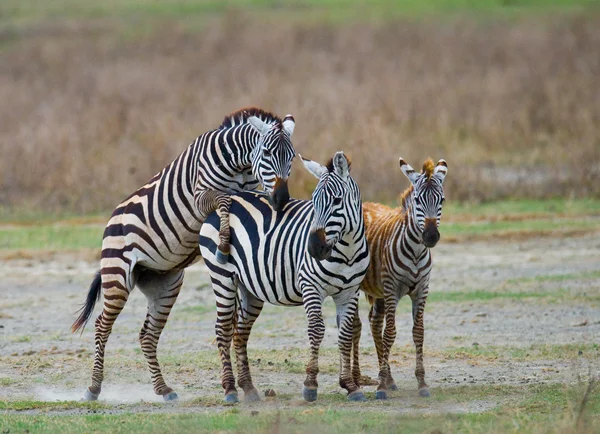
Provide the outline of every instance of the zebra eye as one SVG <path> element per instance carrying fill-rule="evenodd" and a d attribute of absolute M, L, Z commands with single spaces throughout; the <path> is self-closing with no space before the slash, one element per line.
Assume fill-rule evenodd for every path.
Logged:
<path fill-rule="evenodd" d="M 263 151 L 263 155 L 266 157 L 270 157 L 272 155 L 270 150 L 269 150 L 265 148 Z"/>
<path fill-rule="evenodd" d="M 341 197 L 335 197 L 333 200 L 333 204 L 335 205 L 339 205 L 341 203 L 342 199 Z"/>
<path fill-rule="evenodd" d="M 443 197 L 442 196 L 441 203 L 443 204 L 445 202 L 445 198 Z"/>
<path fill-rule="evenodd" d="M 415 196 L 414 201 L 416 205 L 417 203 L 417 206 L 420 202 L 419 197 L 417 196 Z"/>

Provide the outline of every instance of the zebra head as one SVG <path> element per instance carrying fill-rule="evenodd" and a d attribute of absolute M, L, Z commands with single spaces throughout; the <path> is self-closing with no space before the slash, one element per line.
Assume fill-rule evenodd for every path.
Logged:
<path fill-rule="evenodd" d="M 288 114 L 282 122 L 268 123 L 255 116 L 248 117 L 248 121 L 259 134 L 258 142 L 253 150 L 251 155 L 252 173 L 261 184 L 263 188 L 268 195 L 271 206 L 277 211 L 281 211 L 290 198 L 288 188 L 287 181 L 290 174 L 292 161 L 295 155 L 295 150 L 291 142 L 291 136 L 294 130 L 295 124 L 294 118 Z"/>
<path fill-rule="evenodd" d="M 349 174 L 350 163 L 342 151 L 336 153 L 326 166 L 322 166 L 318 163 L 301 157 L 305 168 L 316 177 L 319 181 L 312 195 L 312 201 L 314 209 L 314 215 L 310 230 L 307 248 L 309 254 L 318 261 L 326 259 L 330 256 L 334 246 L 344 235 L 360 225 L 362 216 L 362 203 L 358 186 Z"/>
<path fill-rule="evenodd" d="M 400 157 L 399 162 L 401 170 L 410 181 L 413 187 L 412 193 L 408 196 L 407 209 L 409 203 L 412 203 L 410 210 L 413 220 L 420 231 L 423 243 L 426 247 L 431 248 L 435 246 L 441 237 L 438 228 L 440 222 L 442 211 L 442 207 L 444 200 L 443 182 L 448 170 L 447 162 L 441 158 L 438 162 L 435 168 L 431 159 L 425 161 L 422 172 L 418 173 Z"/>

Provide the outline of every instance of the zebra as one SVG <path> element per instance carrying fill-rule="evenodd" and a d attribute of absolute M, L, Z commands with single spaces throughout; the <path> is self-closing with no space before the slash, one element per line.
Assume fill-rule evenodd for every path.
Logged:
<path fill-rule="evenodd" d="M 281 213 L 274 213 L 262 195 L 246 191 L 232 197 L 230 213 L 231 235 L 231 255 L 228 264 L 220 264 L 213 253 L 218 240 L 219 221 L 215 212 L 208 217 L 200 232 L 200 251 L 209 270 L 217 305 L 216 338 L 222 364 L 222 383 L 226 402 L 239 402 L 232 369 L 230 351 L 232 338 L 235 346 L 238 371 L 238 386 L 242 388 L 247 402 L 261 399 L 251 380 L 247 354 L 247 344 L 253 324 L 258 317 L 265 302 L 286 306 L 304 306 L 308 322 L 308 334 L 311 350 L 303 392 L 304 399 L 311 402 L 317 399 L 318 352 L 325 331 L 321 305 L 327 296 L 332 296 L 336 306 L 341 370 L 338 384 L 348 391 L 348 400 L 364 401 L 364 394 L 352 379 L 350 371 L 350 356 L 354 315 L 358 305 L 359 285 L 365 275 L 369 260 L 369 252 L 365 236 L 361 196 L 357 185 L 350 175 L 350 163 L 343 152 L 337 152 L 325 166 L 301 157 L 305 168 L 319 179 L 311 201 L 291 199 Z"/>
<path fill-rule="evenodd" d="M 370 303 L 369 321 L 379 363 L 379 383 L 376 393 L 376 399 L 387 399 L 387 389 L 398 390 L 390 372 L 389 355 L 396 336 L 395 314 L 398 302 L 406 294 L 412 299 L 413 339 L 416 349 L 416 365 L 415 374 L 418 381 L 419 396 L 430 397 L 423 364 L 423 340 L 424 336 L 423 315 L 429 288 L 429 281 L 432 265 L 430 249 L 434 247 L 440 239 L 439 226 L 444 199 L 443 182 L 449 168 L 444 159 L 440 160 L 435 167 L 431 159 L 426 160 L 420 175 L 400 157 L 399 163 L 402 171 L 412 184 L 401 196 L 401 207 L 394 209 L 375 203 L 364 203 L 364 213 L 367 240 L 371 251 L 371 262 L 366 276 L 360 286 Z M 357 383 L 361 377 L 358 359 L 359 340 L 362 326 L 357 312 L 354 323 L 352 374 Z M 385 319 L 385 330 L 382 335 L 384 315 Z"/>
<path fill-rule="evenodd" d="M 289 199 L 287 182 L 295 152 L 290 139 L 296 122 L 290 114 L 283 119 L 259 108 L 252 107 L 236 111 L 226 116 L 220 126 L 199 136 L 172 162 L 115 208 L 104 232 L 101 256 L 101 268 L 93 280 L 80 314 L 72 326 L 72 331 L 83 330 L 93 311 L 96 302 L 104 292 L 104 309 L 95 321 L 95 354 L 91 385 L 87 388 L 84 396 L 85 400 L 97 400 L 100 393 L 103 376 L 105 346 L 114 322 L 126 303 L 131 291 L 137 286 L 147 298 L 148 305 L 146 318 L 139 335 L 140 343 L 152 377 L 154 391 L 167 401 L 176 400 L 178 395 L 164 381 L 156 355 L 159 338 L 178 295 L 184 278 L 184 269 L 199 258 L 198 235 L 203 222 L 212 211 L 219 210 L 221 227 L 217 256 L 218 260 L 226 262 L 229 249 L 228 211 L 231 193 L 255 189 L 261 184 L 273 209 L 280 211 Z"/>

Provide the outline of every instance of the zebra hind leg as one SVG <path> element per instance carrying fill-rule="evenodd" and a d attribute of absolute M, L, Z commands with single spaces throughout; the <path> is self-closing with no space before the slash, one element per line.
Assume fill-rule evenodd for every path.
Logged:
<path fill-rule="evenodd" d="M 133 279 L 129 270 L 129 263 L 125 267 L 102 267 L 101 274 L 101 284 L 104 295 L 104 305 L 102 311 L 95 321 L 95 351 L 94 362 L 91 385 L 86 389 L 84 396 L 84 400 L 89 401 L 94 401 L 98 399 L 104 377 L 104 365 L 105 347 L 112 330 L 113 325 L 118 316 L 127 302 L 130 290 L 133 286 Z"/>
<path fill-rule="evenodd" d="M 239 402 L 238 394 L 235 384 L 235 379 L 233 372 L 231 358 L 231 344 L 236 324 L 236 307 L 238 302 L 237 285 L 237 278 L 230 275 L 225 276 L 217 274 L 211 274 L 211 279 L 217 307 L 215 327 L 216 340 L 222 366 L 221 383 L 225 393 L 224 401 L 231 404 Z"/>
<path fill-rule="evenodd" d="M 152 378 L 153 388 L 156 394 L 162 396 L 166 402 L 178 400 L 178 394 L 165 383 L 157 357 L 157 348 L 159 339 L 168 317 L 180 291 L 184 276 L 184 270 L 160 274 L 146 270 L 138 279 L 138 286 L 147 298 L 148 305 L 146 318 L 139 335 L 142 351 L 147 361 Z"/>
<path fill-rule="evenodd" d="M 240 304 L 238 308 L 238 318 L 237 327 L 234 334 L 234 343 L 238 372 L 238 384 L 244 391 L 244 400 L 250 402 L 260 401 L 260 396 L 252 381 L 250 373 L 247 352 L 247 343 L 254 323 L 260 314 L 264 304 L 265 303 L 248 292 L 240 281 L 238 284 L 240 299 Z"/>

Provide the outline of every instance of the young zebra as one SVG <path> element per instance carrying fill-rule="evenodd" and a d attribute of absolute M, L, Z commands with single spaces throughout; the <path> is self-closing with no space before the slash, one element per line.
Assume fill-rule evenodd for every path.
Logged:
<path fill-rule="evenodd" d="M 80 315 L 72 326 L 73 333 L 84 327 L 93 311 L 95 303 L 104 291 L 104 309 L 95 322 L 95 355 L 91 386 L 85 392 L 85 400 L 96 400 L 101 390 L 105 346 L 114 322 L 126 303 L 129 295 L 136 285 L 146 296 L 148 303 L 147 315 L 139 336 L 142 349 L 152 376 L 154 391 L 166 400 L 177 399 L 177 395 L 164 381 L 156 355 L 158 340 L 178 295 L 184 278 L 184 269 L 199 258 L 198 235 L 203 222 L 212 211 L 219 209 L 221 228 L 217 258 L 226 261 L 229 247 L 228 210 L 230 203 L 230 193 L 254 189 L 262 184 L 274 209 L 281 210 L 289 199 L 287 184 L 295 151 L 290 140 L 295 124 L 291 114 L 282 119 L 258 108 L 248 108 L 234 112 L 227 116 L 219 127 L 200 136 L 176 159 L 118 206 L 112 214 L 104 233 L 101 257 L 101 268 L 92 283 Z"/>
<path fill-rule="evenodd" d="M 350 164 L 342 152 L 337 152 L 325 168 L 316 162 L 303 159 L 304 167 L 320 180 L 310 201 L 291 199 L 281 213 L 274 213 L 262 195 L 250 192 L 233 196 L 230 211 L 231 237 L 231 255 L 228 264 L 221 264 L 215 259 L 214 248 L 218 241 L 219 220 L 215 212 L 208 217 L 200 232 L 200 251 L 209 269 L 217 306 L 216 337 L 222 363 L 222 384 L 227 402 L 238 402 L 238 397 L 231 365 L 230 348 L 233 337 L 238 368 L 238 384 L 244 391 L 246 400 L 260 400 L 259 395 L 252 383 L 247 356 L 247 343 L 253 324 L 261 312 L 264 302 L 287 306 L 304 306 L 308 322 L 308 333 L 311 350 L 303 392 L 304 399 L 311 402 L 317 399 L 318 352 L 325 331 L 321 305 L 327 296 L 332 296 L 336 305 L 341 369 L 339 382 L 348 392 L 348 400 L 364 400 L 364 395 L 352 379 L 350 365 L 353 320 L 358 303 L 358 289 L 369 263 L 369 254 L 365 234 L 360 193 L 357 185 L 349 174 Z"/>
<path fill-rule="evenodd" d="M 423 363 L 423 315 L 429 287 L 429 279 L 432 266 L 430 248 L 434 248 L 440 237 L 438 229 L 444 200 L 443 184 L 448 168 L 445 160 L 440 160 L 435 167 L 431 159 L 426 160 L 420 175 L 400 157 L 400 168 L 412 184 L 401 196 L 401 208 L 393 209 L 377 203 L 364 203 L 364 212 L 367 238 L 371 254 L 371 262 L 366 276 L 361 286 L 371 305 L 369 318 L 379 363 L 379 383 L 376 394 L 376 399 L 387 399 L 387 389 L 396 390 L 396 386 L 390 372 L 389 355 L 396 336 L 395 314 L 399 299 L 408 294 L 412 301 L 413 338 L 416 349 L 416 367 L 415 374 L 418 381 L 419 395 L 425 397 L 430 395 L 425 379 Z M 362 326 L 357 312 L 354 324 L 353 349 L 353 377 L 357 383 L 361 376 L 358 360 L 360 334 Z M 382 335 L 384 315 L 385 319 L 385 330 Z"/>

